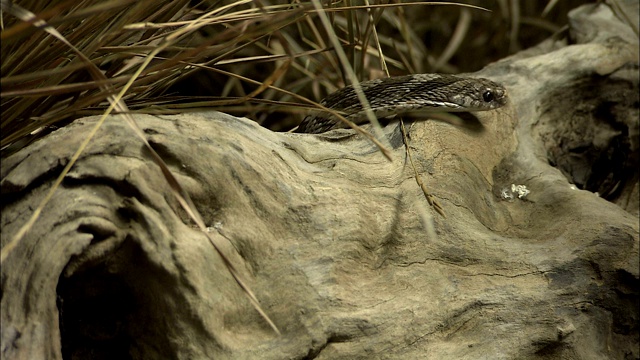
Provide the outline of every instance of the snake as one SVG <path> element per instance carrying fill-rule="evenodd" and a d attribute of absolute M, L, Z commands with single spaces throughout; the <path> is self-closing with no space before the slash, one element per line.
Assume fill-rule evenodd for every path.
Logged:
<path fill-rule="evenodd" d="M 507 102 L 507 93 L 504 86 L 485 78 L 480 78 L 443 74 L 416 74 L 384 78 L 360 82 L 361 87 L 375 116 L 380 119 L 406 113 L 417 112 L 423 113 L 444 112 L 471 112 L 492 110 L 504 106 Z M 349 85 L 329 95 L 319 103 L 323 106 L 341 112 L 345 118 L 358 125 L 367 122 L 366 112 L 359 100 L 353 85 Z M 349 127 L 332 113 L 316 111 L 306 116 L 295 131 L 301 133 L 310 133 L 317 134 L 340 128 Z"/>

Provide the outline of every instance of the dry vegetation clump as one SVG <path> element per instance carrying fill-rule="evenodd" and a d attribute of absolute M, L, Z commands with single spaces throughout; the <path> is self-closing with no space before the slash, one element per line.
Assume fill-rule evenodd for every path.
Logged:
<path fill-rule="evenodd" d="M 549 2 L 495 1 L 488 10 L 443 2 L 436 6 L 418 2 L 358 1 L 322 2 L 332 28 L 325 29 L 311 1 L 178 1 L 88 0 L 78 1 L 2 0 L 1 67 L 2 157 L 21 148 L 32 140 L 79 117 L 103 113 L 108 105 L 107 96 L 121 91 L 151 52 L 165 46 L 133 81 L 122 98 L 132 112 L 169 113 L 208 109 L 215 109 L 249 117 L 274 130 L 286 130 L 296 125 L 308 105 L 295 95 L 318 100 L 349 82 L 347 70 L 337 57 L 331 39 L 335 34 L 359 80 L 385 76 L 424 72 L 450 72 L 473 71 L 512 52 L 535 43 L 560 30 L 568 10 L 582 1 Z M 98 81 L 74 50 L 29 18 L 30 13 L 50 25 L 100 69 L 106 79 Z M 470 0 L 470 4 L 488 6 L 486 2 Z"/>

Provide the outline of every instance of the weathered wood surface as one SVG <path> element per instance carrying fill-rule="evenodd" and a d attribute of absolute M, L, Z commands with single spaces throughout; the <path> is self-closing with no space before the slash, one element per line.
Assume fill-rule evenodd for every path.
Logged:
<path fill-rule="evenodd" d="M 0 317 L 3 359 L 102 359 L 113 358 L 164 359 L 238 358 L 257 359 L 379 359 L 638 359 L 638 174 L 638 39 L 603 5 L 581 8 L 572 14 L 570 40 L 549 41 L 490 66 L 477 74 L 506 84 L 512 102 L 499 111 L 478 113 L 478 121 L 466 127 L 421 120 L 410 126 L 411 148 L 421 176 L 448 216 L 432 215 L 435 237 L 429 236 L 420 214 L 432 213 L 413 177 L 395 124 L 385 127 L 395 161 L 389 163 L 370 142 L 346 129 L 319 136 L 270 132 L 247 120 L 216 113 L 136 118 L 152 143 L 190 193 L 214 235 L 227 244 L 226 250 L 283 334 L 278 338 L 257 314 L 202 234 L 190 224 L 143 147 L 119 118 L 110 118 L 61 186 L 35 226 L 2 265 Z M 2 161 L 2 245 L 6 244 L 30 214 L 97 118 L 84 118 Z M 503 200 L 500 193 L 512 184 L 525 185 L 532 192 L 523 199 Z M 589 191 L 573 189 L 566 175 L 574 182 L 610 190 L 612 203 Z M 595 159 L 604 159 L 604 179 L 590 173 Z"/>

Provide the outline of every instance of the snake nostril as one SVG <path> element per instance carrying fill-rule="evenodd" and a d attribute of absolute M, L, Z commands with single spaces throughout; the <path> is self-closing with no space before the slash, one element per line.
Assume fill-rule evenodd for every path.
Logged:
<path fill-rule="evenodd" d="M 485 102 L 490 102 L 494 100 L 494 93 L 490 90 L 486 90 L 482 95 Z"/>

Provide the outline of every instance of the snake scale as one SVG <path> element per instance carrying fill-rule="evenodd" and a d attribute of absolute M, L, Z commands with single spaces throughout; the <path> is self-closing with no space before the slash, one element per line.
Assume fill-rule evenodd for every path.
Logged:
<path fill-rule="evenodd" d="M 415 74 L 360 82 L 363 91 L 370 104 L 373 111 L 377 118 L 383 118 L 398 114 L 414 112 L 468 112 L 492 110 L 505 105 L 507 101 L 507 96 L 505 88 L 499 84 L 484 78 L 475 78 L 441 74 Z M 357 124 L 367 122 L 366 114 L 356 94 L 354 87 L 350 85 L 331 94 L 321 101 L 321 105 L 342 112 L 347 119 Z M 306 117 L 295 132 L 308 133 L 322 133 L 333 129 L 348 127 L 331 114 L 326 112 L 314 112 Z"/>

